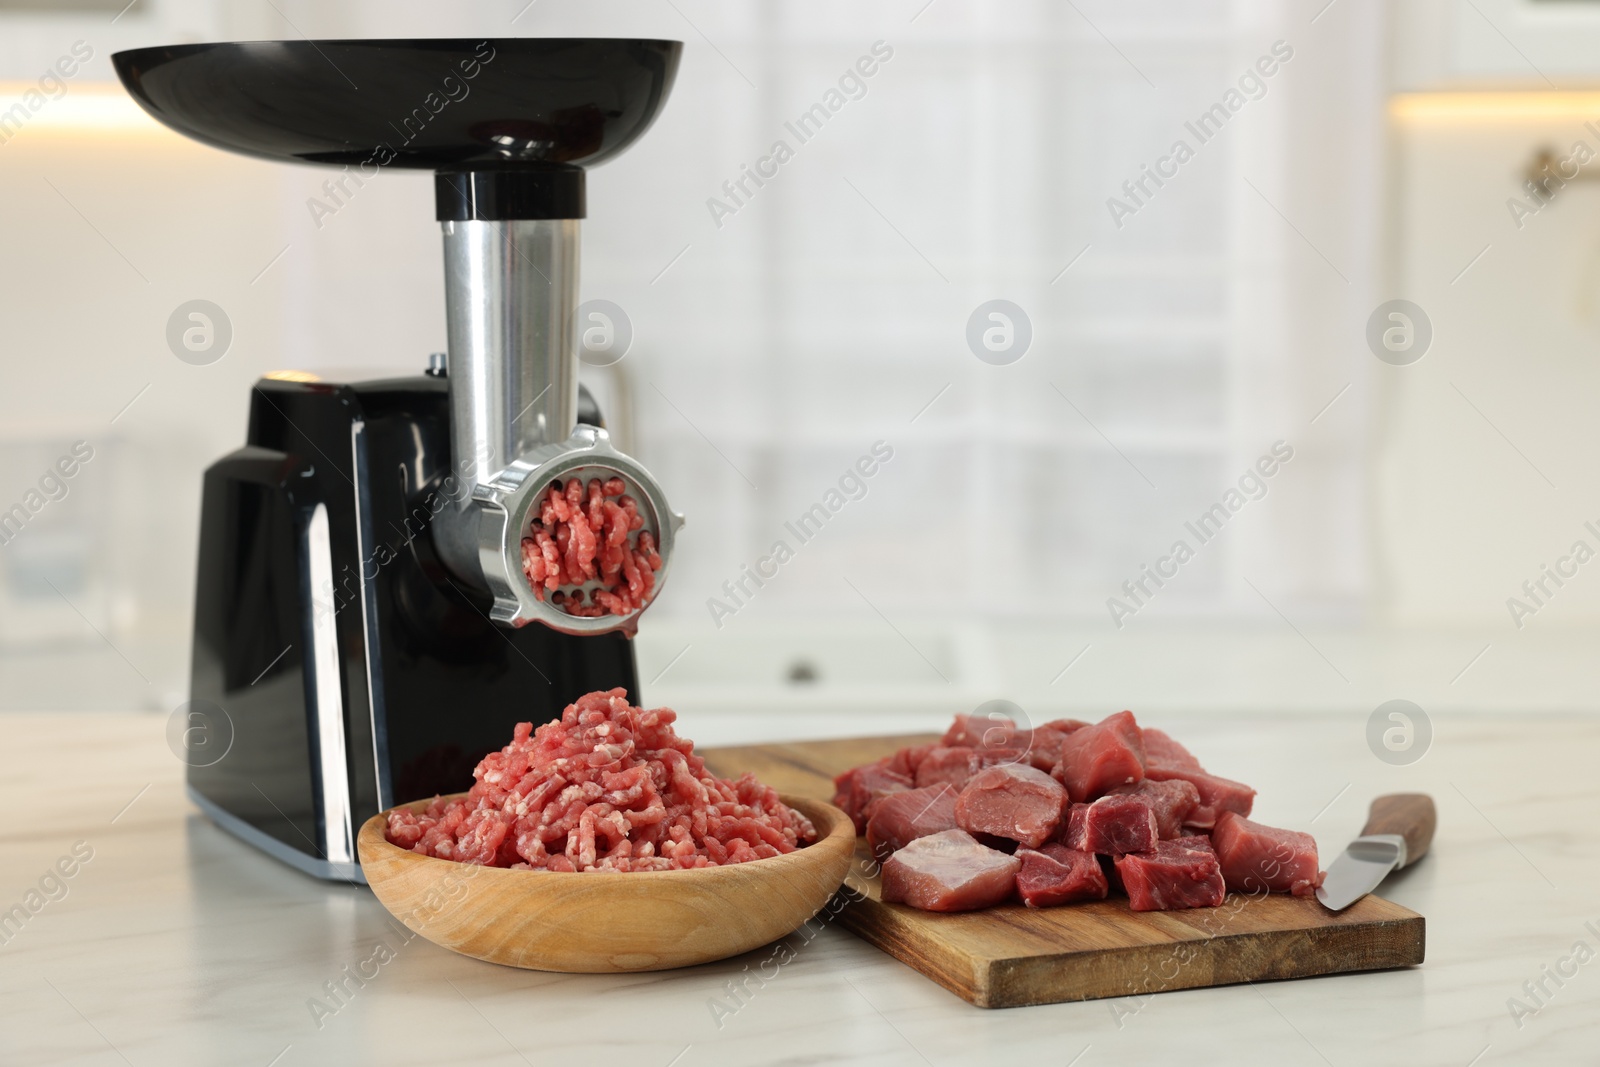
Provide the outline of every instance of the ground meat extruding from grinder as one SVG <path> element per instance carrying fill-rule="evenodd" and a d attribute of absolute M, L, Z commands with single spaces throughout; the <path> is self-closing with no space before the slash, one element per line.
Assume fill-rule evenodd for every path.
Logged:
<path fill-rule="evenodd" d="M 691 743 L 674 732 L 675 711 L 631 707 L 622 688 L 586 695 L 565 709 L 561 720 L 533 729 L 530 723 L 517 724 L 511 744 L 483 758 L 474 773 L 476 783 L 464 798 L 435 799 L 422 815 L 403 808 L 389 812 L 387 838 L 391 843 L 430 856 L 496 867 L 527 867 L 560 871 L 646 871 L 715 866 L 777 856 L 816 839 L 810 820 L 780 802 L 776 791 L 747 774 L 732 782 L 708 772 Z"/>
<path fill-rule="evenodd" d="M 543 600 L 548 591 L 551 601 L 572 616 L 597 617 L 609 614 L 623 616 L 639 611 L 650 599 L 662 563 L 651 532 L 645 529 L 635 500 L 625 492 L 625 483 L 619 478 L 583 481 L 574 477 L 563 484 L 553 481 L 540 500 L 522 545 L 523 569 L 537 599 Z M 581 586 L 592 580 L 599 583 L 587 596 Z"/>

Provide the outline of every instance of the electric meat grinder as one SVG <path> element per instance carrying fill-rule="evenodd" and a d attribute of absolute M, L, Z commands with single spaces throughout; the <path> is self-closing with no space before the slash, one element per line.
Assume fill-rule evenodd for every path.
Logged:
<path fill-rule="evenodd" d="M 248 42 L 154 47 L 114 55 L 125 88 L 156 119 L 196 141 L 268 159 L 342 167 L 334 185 L 348 195 L 387 167 L 432 169 L 444 238 L 448 359 L 416 377 L 344 384 L 267 378 L 252 388 L 246 446 L 211 465 L 204 478 L 186 763 L 190 798 L 225 830 L 318 877 L 362 882 L 353 839 L 364 819 L 396 803 L 469 788 L 478 759 L 507 742 L 517 721 L 549 722 L 583 692 L 620 686 L 640 700 L 631 636 L 642 610 L 582 618 L 536 592 L 524 574 L 522 542 L 552 482 L 621 479 L 658 551 L 663 580 L 681 519 L 646 469 L 612 447 L 596 407 L 577 381 L 578 220 L 585 216 L 585 168 L 617 155 L 648 128 L 670 92 L 682 44 L 617 38 Z"/>

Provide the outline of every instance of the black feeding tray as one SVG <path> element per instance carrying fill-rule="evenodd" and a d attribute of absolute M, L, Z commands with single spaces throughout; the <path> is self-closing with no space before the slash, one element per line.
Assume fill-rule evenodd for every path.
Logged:
<path fill-rule="evenodd" d="M 173 130 L 213 146 L 275 160 L 325 164 L 393 166 L 455 172 L 555 172 L 597 164 L 619 153 L 648 128 L 670 90 L 682 47 L 680 41 L 590 38 L 273 41 L 160 46 L 116 53 L 112 59 L 122 83 L 146 111 Z"/>

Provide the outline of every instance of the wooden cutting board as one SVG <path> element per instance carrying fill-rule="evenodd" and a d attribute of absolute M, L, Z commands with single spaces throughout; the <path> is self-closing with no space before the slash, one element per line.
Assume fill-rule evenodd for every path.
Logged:
<path fill-rule="evenodd" d="M 1135 913 L 1123 898 L 1044 909 L 1010 905 L 973 913 L 935 914 L 881 901 L 875 863 L 859 838 L 856 859 L 841 895 L 849 898 L 835 920 L 872 944 L 979 1007 L 1008 1007 L 1102 998 L 1137 997 L 1159 991 L 1419 965 L 1424 959 L 1424 917 L 1376 896 L 1368 896 L 1341 913 L 1331 913 L 1314 900 L 1275 894 L 1261 897 L 1233 894 L 1217 909 Z M 780 791 L 831 800 L 833 775 L 889 754 L 900 747 L 936 739 L 936 734 L 709 749 L 703 755 L 717 774 L 731 777 L 749 770 Z"/>

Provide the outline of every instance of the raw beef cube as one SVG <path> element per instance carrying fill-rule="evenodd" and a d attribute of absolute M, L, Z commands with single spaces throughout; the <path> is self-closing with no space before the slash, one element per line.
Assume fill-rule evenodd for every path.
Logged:
<path fill-rule="evenodd" d="M 914 779 L 916 771 L 922 760 L 933 748 L 938 747 L 936 742 L 923 745 L 902 748 L 889 758 L 888 765 L 891 770 Z"/>
<path fill-rule="evenodd" d="M 1153 765 L 1162 765 L 1199 770 L 1203 769 L 1201 764 L 1187 749 L 1164 732 L 1158 729 L 1146 727 L 1141 731 L 1145 748 L 1147 767 Z"/>
<path fill-rule="evenodd" d="M 957 824 L 969 833 L 990 834 L 1011 839 L 1028 848 L 1036 848 L 1050 839 L 1059 828 L 1067 803 L 1067 790 L 1047 774 L 1032 767 L 1016 763 L 987 768 L 974 775 L 962 790 L 955 804 Z"/>
<path fill-rule="evenodd" d="M 1093 851 L 1084 848 L 1087 812 L 1089 805 L 1084 803 L 1071 803 L 1063 824 L 1064 828 L 1060 838 L 1070 850 Z"/>
<path fill-rule="evenodd" d="M 850 816 L 859 834 L 865 831 L 867 816 L 866 809 L 873 800 L 888 793 L 908 790 L 913 787 L 912 778 L 889 769 L 888 760 L 850 769 L 834 779 L 836 790 L 833 802 Z"/>
<path fill-rule="evenodd" d="M 1145 757 L 1141 732 L 1131 712 L 1121 710 L 1096 724 L 1073 731 L 1064 739 L 1060 763 L 1051 771 L 1067 788 L 1074 803 L 1093 800 L 1115 787 L 1138 782 L 1145 777 Z"/>
<path fill-rule="evenodd" d="M 947 782 L 959 788 L 965 785 L 972 775 L 987 767 L 1012 764 L 1022 761 L 1024 754 L 1020 749 L 1001 748 L 986 750 L 967 747 L 934 746 L 923 758 L 916 768 L 915 785 L 920 788 Z"/>
<path fill-rule="evenodd" d="M 1212 839 L 1228 889 L 1238 892 L 1286 891 L 1298 896 L 1311 896 L 1322 881 L 1315 840 L 1310 834 L 1271 827 L 1251 821 L 1232 812 L 1223 812 L 1218 818 Z"/>
<path fill-rule="evenodd" d="M 981 767 L 978 753 L 970 747 L 937 745 L 924 755 L 917 767 L 915 777 L 915 787 L 922 788 L 943 783 L 949 783 L 959 788 Z"/>
<path fill-rule="evenodd" d="M 1145 798 L 1137 796 L 1113 796 L 1107 795 L 1087 805 L 1074 805 L 1069 817 L 1066 845 L 1071 848 L 1087 852 L 1111 855 L 1148 851 L 1154 848 L 1158 838 L 1155 815 Z M 1080 826 L 1075 827 L 1071 819 L 1081 807 Z"/>
<path fill-rule="evenodd" d="M 971 747 L 989 756 L 994 751 L 1020 751 L 1022 760 L 1047 773 L 1060 758 L 1061 745 L 1067 735 L 1088 724 L 1077 720 L 1056 720 L 1031 730 L 1018 726 L 1007 718 L 969 715 L 956 715 L 954 723 L 946 732 L 939 744 L 950 747 Z"/>
<path fill-rule="evenodd" d="M 1155 781 L 1187 781 L 1196 787 L 1199 797 L 1198 802 L 1184 820 L 1185 825 L 1208 829 L 1214 825 L 1217 817 L 1222 811 L 1231 811 L 1247 816 L 1251 811 L 1255 791 L 1247 785 L 1208 773 L 1194 756 L 1180 744 L 1158 729 L 1148 728 L 1142 731 L 1146 754 L 1146 778 Z"/>
<path fill-rule="evenodd" d="M 1066 735 L 1092 724 L 1082 720 L 1070 719 L 1058 719 L 1043 724 L 1036 729 L 1048 729 Z"/>
<path fill-rule="evenodd" d="M 1029 736 L 1029 744 L 1021 761 L 1048 774 L 1059 761 L 1061 744 L 1065 737 L 1044 730 L 1035 730 Z"/>
<path fill-rule="evenodd" d="M 1211 852 L 1181 847 L 1170 841 L 1161 841 L 1151 852 L 1126 854 L 1117 858 L 1115 864 L 1133 911 L 1172 910 L 1200 907 L 1214 907 L 1224 903 L 1226 887 L 1217 856 Z"/>
<path fill-rule="evenodd" d="M 1059 762 L 1063 743 L 1067 735 L 1088 724 L 1075 720 L 1056 720 L 1035 728 L 1027 738 L 1027 761 L 1036 768 L 1048 772 Z"/>
<path fill-rule="evenodd" d="M 1112 789 L 1109 795 L 1139 796 L 1149 803 L 1155 815 L 1159 838 L 1165 840 L 1177 838 L 1182 835 L 1184 822 L 1199 802 L 1199 792 L 1192 783 L 1181 779 L 1157 781 L 1147 777 L 1144 781 Z"/>
<path fill-rule="evenodd" d="M 1199 795 L 1199 802 L 1184 820 L 1186 825 L 1206 829 L 1212 828 L 1221 812 L 1230 811 L 1246 817 L 1252 809 L 1255 790 L 1241 783 L 1210 774 L 1201 770 L 1162 764 L 1148 767 L 1147 778 L 1157 781 L 1183 780 L 1194 785 Z"/>
<path fill-rule="evenodd" d="M 947 782 L 934 786 L 895 793 L 882 797 L 875 804 L 865 832 L 871 852 L 881 861 L 916 838 L 957 828 L 955 805 L 959 790 Z"/>
<path fill-rule="evenodd" d="M 946 912 L 981 909 L 1006 901 L 1013 893 L 1022 861 L 981 845 L 968 834 L 958 828 L 915 839 L 890 857 L 882 869 L 882 899 L 886 902 L 902 902 L 922 910 Z"/>
<path fill-rule="evenodd" d="M 1010 719 L 1000 716 L 991 717 L 975 715 L 957 714 L 952 724 L 939 743 L 948 747 L 967 747 L 977 749 L 1009 749 L 1026 747 L 1029 731 L 1020 727 Z"/>
<path fill-rule="evenodd" d="M 1071 849 L 1059 843 L 1047 843 L 1038 850 L 1022 849 L 1016 854 L 1022 865 L 1016 879 L 1017 889 L 1025 904 L 1031 907 L 1045 907 L 1087 900 L 1104 899 L 1108 894 L 1108 883 L 1094 854 Z"/>
<path fill-rule="evenodd" d="M 939 743 L 944 748 L 969 748 L 979 756 L 973 772 L 986 767 L 1018 762 L 1029 763 L 1033 732 L 1018 725 L 1012 720 L 999 715 L 987 716 L 958 714 Z"/>

